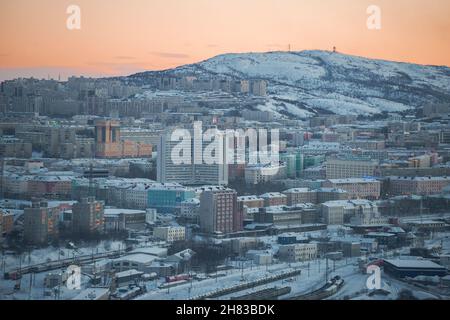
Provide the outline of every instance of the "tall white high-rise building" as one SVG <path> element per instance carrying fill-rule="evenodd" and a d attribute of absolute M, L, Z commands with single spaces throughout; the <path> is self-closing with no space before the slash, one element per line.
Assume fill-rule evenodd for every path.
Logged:
<path fill-rule="evenodd" d="M 209 142 L 200 143 L 201 137 L 195 137 L 192 132 L 190 140 L 184 140 L 172 141 L 171 136 L 171 132 L 167 132 L 161 136 L 158 146 L 157 167 L 157 178 L 158 182 L 163 183 L 174 182 L 187 185 L 202 185 L 206 184 L 219 185 L 228 185 L 228 167 L 226 159 L 225 144 L 225 137 L 222 145 L 224 151 L 220 153 L 221 158 L 219 162 L 214 164 L 208 164 L 204 162 L 205 150 L 208 146 Z M 189 161 L 180 164 L 173 160 L 173 152 L 174 148 L 180 148 L 190 151 L 188 155 L 184 155 Z"/>

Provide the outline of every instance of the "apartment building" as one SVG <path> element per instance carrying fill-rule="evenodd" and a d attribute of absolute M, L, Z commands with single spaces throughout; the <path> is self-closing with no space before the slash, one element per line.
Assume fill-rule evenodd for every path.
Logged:
<path fill-rule="evenodd" d="M 296 243 L 298 244 L 282 245 L 279 248 L 278 254 L 280 259 L 288 262 L 292 262 L 307 261 L 316 259 L 318 253 L 317 244 L 313 243 Z"/>
<path fill-rule="evenodd" d="M 243 217 L 237 206 L 237 194 L 235 190 L 223 187 L 219 188 L 215 187 L 203 191 L 200 196 L 200 226 L 202 231 L 208 233 L 213 233 L 218 232 L 225 233 L 229 233 L 242 230 L 243 226 Z"/>
<path fill-rule="evenodd" d="M 27 158 L 31 158 L 32 154 L 32 144 L 16 138 L 14 137 L 2 137 L 0 140 L 0 157 Z"/>
<path fill-rule="evenodd" d="M 343 200 L 348 199 L 349 197 L 348 192 L 342 189 L 336 188 L 327 188 L 323 187 L 316 190 L 315 190 L 317 194 L 317 204 L 323 203 L 328 201 Z"/>
<path fill-rule="evenodd" d="M 103 119 L 95 121 L 95 135 L 96 157 L 103 158 L 116 158 L 127 157 L 131 158 L 140 157 L 151 157 L 152 151 L 152 145 L 128 140 L 122 141 L 120 129 L 120 122 L 115 120 L 109 120 Z"/>
<path fill-rule="evenodd" d="M 181 202 L 180 209 L 180 217 L 198 223 L 199 217 L 200 200 L 197 198 L 193 198 L 191 199 L 185 200 Z"/>
<path fill-rule="evenodd" d="M 377 175 L 377 171 L 379 164 L 379 160 L 373 160 L 358 158 L 339 159 L 337 158 L 335 159 L 331 158 L 326 161 L 326 179 L 331 179 L 359 178 L 375 176 Z"/>
<path fill-rule="evenodd" d="M 287 205 L 291 206 L 302 203 L 317 203 L 317 193 L 315 190 L 311 190 L 308 188 L 293 188 L 282 192 L 282 194 L 286 195 L 287 199 Z"/>
<path fill-rule="evenodd" d="M 248 196 L 240 196 L 237 198 L 238 204 L 242 204 L 242 205 L 247 207 L 248 208 L 259 208 L 264 207 L 264 199 L 255 195 L 252 195 Z"/>
<path fill-rule="evenodd" d="M 41 245 L 45 244 L 52 239 L 57 238 L 59 234 L 59 207 L 49 207 L 48 202 L 33 199 L 31 208 L 25 208 L 24 213 L 24 241 L 30 244 Z"/>
<path fill-rule="evenodd" d="M 326 202 L 322 204 L 321 205 L 321 211 L 323 222 L 324 223 L 328 225 L 342 225 L 344 222 L 344 208 L 341 203 L 337 203 L 334 201 L 329 201 L 331 202 Z"/>
<path fill-rule="evenodd" d="M 104 202 L 100 201 L 96 201 L 94 197 L 88 197 L 86 198 L 82 198 L 81 201 L 73 205 L 72 210 L 72 224 L 73 232 L 77 234 L 87 234 L 102 233 L 104 230 Z"/>
<path fill-rule="evenodd" d="M 273 206 L 287 205 L 287 196 L 284 194 L 277 192 L 270 192 L 259 196 L 264 200 L 264 207 Z"/>
<path fill-rule="evenodd" d="M 286 164 L 276 164 L 274 165 L 270 164 L 268 165 L 250 165 L 245 168 L 245 182 L 248 184 L 257 184 L 264 183 L 275 180 L 282 179 L 286 177 Z"/>
<path fill-rule="evenodd" d="M 316 223 L 320 222 L 319 215 L 314 204 L 308 203 L 306 204 L 299 204 L 292 206 L 272 206 L 261 208 L 260 207 L 259 211 L 254 213 L 254 221 L 258 223 L 272 224 L 277 225 L 285 226 L 292 225 L 309 224 Z"/>
<path fill-rule="evenodd" d="M 359 199 L 357 200 L 347 200 L 329 201 L 321 204 L 321 210 L 323 222 L 330 225 L 340 225 L 346 223 L 351 223 L 357 225 L 371 225 L 384 224 L 388 221 L 380 216 L 376 203 L 368 200 Z"/>
<path fill-rule="evenodd" d="M 402 195 L 427 195 L 440 194 L 446 186 L 450 185 L 450 177 L 389 177 L 388 180 L 389 190 L 389 194 L 393 196 Z"/>
<path fill-rule="evenodd" d="M 145 229 L 146 223 L 146 211 L 142 210 L 136 210 L 117 208 L 105 208 L 104 211 L 104 228 L 106 232 L 119 232 L 129 230 L 141 230 Z"/>
<path fill-rule="evenodd" d="M 222 152 L 223 158 L 215 164 L 208 164 L 203 161 L 202 153 L 204 149 L 200 152 L 195 148 L 196 144 L 201 145 L 199 141 L 195 142 L 197 140 L 192 133 L 191 138 L 184 141 L 172 141 L 170 131 L 160 136 L 160 142 L 158 145 L 157 170 L 157 181 L 163 183 L 173 182 L 188 185 L 202 185 L 206 184 L 217 185 L 228 185 L 228 165 L 226 159 L 226 153 Z M 184 150 L 189 150 L 187 155 L 183 155 L 186 161 L 179 163 L 173 159 L 173 152 L 176 152 L 180 147 Z"/>
<path fill-rule="evenodd" d="M 158 239 L 160 239 L 169 242 L 184 241 L 186 237 L 186 233 L 185 229 L 187 228 L 180 226 L 169 226 L 165 227 L 158 227 L 154 228 L 153 232 L 153 236 Z"/>
<path fill-rule="evenodd" d="M 380 198 L 381 192 L 381 182 L 377 180 L 373 179 L 361 178 L 347 178 L 343 179 L 330 179 L 324 182 L 323 187 L 341 189 L 346 191 L 349 199 L 363 199 L 376 200 Z"/>

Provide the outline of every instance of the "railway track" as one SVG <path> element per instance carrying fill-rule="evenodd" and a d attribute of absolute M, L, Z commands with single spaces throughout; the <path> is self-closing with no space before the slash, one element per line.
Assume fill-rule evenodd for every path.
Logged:
<path fill-rule="evenodd" d="M 122 250 L 120 251 L 112 251 L 91 255 L 93 254 L 87 255 L 53 261 L 12 269 L 4 273 L 4 279 L 9 280 L 9 279 L 14 280 L 21 278 L 24 275 L 31 273 L 37 273 L 49 271 L 54 270 L 72 265 L 81 265 L 89 263 L 92 263 L 97 260 L 107 258 L 117 258 L 127 253 Z"/>
<path fill-rule="evenodd" d="M 344 281 L 341 277 L 337 276 L 330 280 L 322 287 L 316 290 L 309 293 L 296 296 L 290 298 L 289 300 L 322 300 L 327 298 L 335 294 L 341 289 L 344 284 Z"/>

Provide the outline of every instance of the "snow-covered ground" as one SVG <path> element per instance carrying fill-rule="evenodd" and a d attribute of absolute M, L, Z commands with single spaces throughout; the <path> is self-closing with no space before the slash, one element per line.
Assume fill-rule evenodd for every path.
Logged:
<path fill-rule="evenodd" d="M 323 258 L 311 262 L 295 263 L 282 263 L 266 266 L 248 267 L 242 271 L 241 269 L 235 269 L 226 271 L 226 276 L 199 281 L 194 281 L 168 289 L 156 289 L 154 284 L 149 288 L 149 292 L 137 298 L 140 300 L 163 300 L 167 299 L 174 300 L 186 300 L 218 289 L 240 284 L 244 282 L 256 280 L 288 271 L 299 270 L 303 270 L 300 275 L 277 281 L 260 286 L 223 296 L 219 299 L 228 299 L 232 297 L 242 295 L 267 288 L 288 286 L 292 288 L 291 294 L 282 297 L 287 298 L 295 295 L 307 293 L 319 288 L 325 284 L 326 271 L 325 270 L 326 262 Z M 337 261 L 335 267 L 335 271 L 333 271 L 333 263 L 329 261 L 329 278 L 342 273 L 352 273 L 357 272 L 357 258 L 352 259 Z"/>
<path fill-rule="evenodd" d="M 60 259 L 64 259 L 73 258 L 78 256 L 89 255 L 111 251 L 120 250 L 125 248 L 123 242 L 119 241 L 103 241 L 96 245 L 92 245 L 80 246 L 75 250 L 62 247 L 60 248 L 51 247 L 33 250 L 29 252 L 22 253 L 21 255 L 10 254 L 0 255 L 0 263 L 1 271 L 7 271 L 21 266 L 23 267 L 43 263 L 50 261 L 57 261 Z"/>
<path fill-rule="evenodd" d="M 421 106 L 432 101 L 438 102 L 443 95 L 449 97 L 450 87 L 449 67 L 428 66 L 371 59 L 324 51 L 303 51 L 301 52 L 280 52 L 223 54 L 198 63 L 179 67 L 165 72 L 171 75 L 195 75 L 201 77 L 230 77 L 240 79 L 266 79 L 269 84 L 268 88 L 269 98 L 285 100 L 285 105 L 275 104 L 269 100 L 266 106 L 260 108 L 273 111 L 276 117 L 283 111 L 302 118 L 312 115 L 314 110 L 326 110 L 339 114 L 372 114 L 384 111 L 398 112 Z"/>
<path fill-rule="evenodd" d="M 242 263 L 236 261 L 227 265 L 234 265 L 233 269 L 219 272 L 220 277 L 213 277 L 202 280 L 193 280 L 187 283 L 170 288 L 160 289 L 157 287 L 166 282 L 162 278 L 146 283 L 147 293 L 136 298 L 142 300 L 186 300 L 215 291 L 221 288 L 230 287 L 280 274 L 288 271 L 301 270 L 301 274 L 219 297 L 224 300 L 269 288 L 278 287 L 291 287 L 291 292 L 279 298 L 286 299 L 313 291 L 323 286 L 326 281 L 326 259 L 317 259 L 309 262 L 288 263 L 275 261 L 273 265 L 263 266 L 256 266 L 251 263 L 247 263 L 241 268 Z M 339 275 L 345 282 L 341 290 L 328 299 L 369 299 L 373 300 L 392 299 L 397 299 L 399 293 L 404 289 L 409 289 L 418 299 L 439 298 L 439 294 L 431 290 L 422 289 L 391 277 L 383 272 L 382 277 L 382 287 L 390 293 L 386 296 L 382 295 L 369 296 L 366 284 L 369 275 L 362 273 L 358 265 L 358 258 L 343 258 L 337 261 L 328 260 L 328 279 Z M 0 279 L 0 299 L 55 299 L 55 296 L 44 289 L 44 279 L 48 271 L 34 275 L 25 275 L 20 282 L 20 290 L 14 291 L 15 281 Z M 71 249 L 61 248 L 51 248 L 35 250 L 28 254 L 22 255 L 22 266 L 45 262 L 49 259 L 54 260 L 70 257 L 77 255 L 88 255 L 93 253 L 123 249 L 123 244 L 118 241 L 105 241 L 96 246 L 86 246 L 79 248 L 77 252 Z M 425 241 L 427 245 L 432 246 L 437 245 L 442 247 L 442 253 L 450 252 L 450 238 L 449 233 L 435 233 L 432 238 Z M 4 262 L 5 270 L 17 267 L 19 257 L 11 255 L 3 255 L 0 260 Z M 331 227 L 326 231 L 318 231 L 300 234 L 304 236 L 317 236 L 326 234 L 338 236 L 339 232 L 339 227 Z M 63 286 L 58 299 L 71 299 L 79 294 L 82 290 L 69 290 Z M 404 248 L 400 250 L 387 251 L 382 254 L 372 254 L 373 258 L 391 257 L 395 254 L 409 254 L 409 248 Z M 278 245 L 275 237 L 266 236 L 260 239 L 275 251 Z M 82 276 L 82 289 L 89 288 L 89 278 Z M 65 252 L 63 257 L 60 252 Z"/>

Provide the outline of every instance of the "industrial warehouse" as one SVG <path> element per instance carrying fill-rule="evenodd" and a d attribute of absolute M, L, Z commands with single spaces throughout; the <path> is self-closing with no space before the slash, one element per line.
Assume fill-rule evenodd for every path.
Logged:
<path fill-rule="evenodd" d="M 429 260 L 409 260 L 394 259 L 390 260 L 384 260 L 384 271 L 394 276 L 402 278 L 409 277 L 413 278 L 417 276 L 438 276 L 442 277 L 446 276 L 447 272 L 446 268 Z"/>

